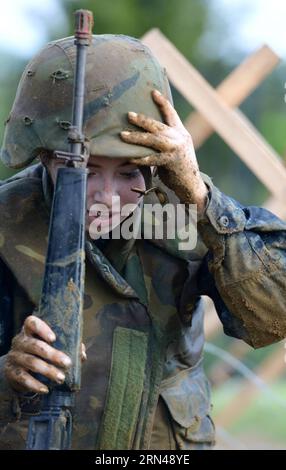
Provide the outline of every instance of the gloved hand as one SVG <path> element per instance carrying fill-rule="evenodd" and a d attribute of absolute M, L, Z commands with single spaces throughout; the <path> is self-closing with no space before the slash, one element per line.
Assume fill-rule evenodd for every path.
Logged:
<path fill-rule="evenodd" d="M 206 205 L 208 190 L 200 174 L 199 168 L 191 136 L 183 125 L 177 113 L 169 101 L 158 90 L 153 90 L 152 95 L 153 99 L 160 111 L 164 120 L 165 124 L 150 118 L 142 114 L 138 114 L 133 112 L 128 112 L 128 118 L 131 123 L 145 130 L 143 131 L 125 131 L 121 132 L 121 138 L 127 143 L 143 145 L 158 150 L 158 154 L 140 158 L 131 159 L 132 162 L 139 166 L 158 166 L 158 174 L 164 184 L 174 191 L 182 203 L 189 204 L 197 204 L 198 212 L 202 215 Z"/>

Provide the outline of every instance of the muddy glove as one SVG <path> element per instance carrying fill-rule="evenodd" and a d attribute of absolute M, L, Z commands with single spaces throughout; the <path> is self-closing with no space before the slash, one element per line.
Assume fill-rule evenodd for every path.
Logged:
<path fill-rule="evenodd" d="M 175 192 L 182 203 L 189 204 L 197 204 L 199 214 L 203 213 L 206 205 L 207 199 L 208 189 L 202 179 L 197 161 L 191 136 L 183 125 L 176 111 L 167 99 L 158 90 L 153 90 L 152 97 L 155 103 L 158 107 L 161 113 L 165 123 L 162 123 L 142 114 L 138 114 L 133 112 L 128 112 L 128 118 L 131 123 L 143 129 L 145 131 L 125 131 L 121 132 L 121 138 L 127 143 L 143 145 L 158 151 L 158 154 L 130 160 L 138 166 L 157 166 L 158 170 L 158 174 L 163 183 Z"/>

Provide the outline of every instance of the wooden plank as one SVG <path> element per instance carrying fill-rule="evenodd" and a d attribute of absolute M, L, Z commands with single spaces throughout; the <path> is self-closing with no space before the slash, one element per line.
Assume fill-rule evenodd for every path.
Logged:
<path fill-rule="evenodd" d="M 193 104 L 195 108 L 201 112 L 225 141 L 263 183 L 274 196 L 283 201 L 286 195 L 286 169 L 278 155 L 244 116 L 237 110 L 230 109 L 201 75 L 165 37 L 157 30 L 152 30 L 141 39 L 145 44 L 150 47 L 162 65 L 166 67 L 170 80 L 188 101 Z"/>
<path fill-rule="evenodd" d="M 268 75 L 278 64 L 280 59 L 266 44 L 250 55 L 229 74 L 220 84 L 216 89 L 217 93 L 226 104 L 232 108 L 237 106 L 242 103 L 245 99 Z M 213 133 L 213 129 L 206 118 L 198 112 L 194 112 L 185 120 L 184 124 L 192 136 L 195 148 L 199 148 L 209 136 Z"/>

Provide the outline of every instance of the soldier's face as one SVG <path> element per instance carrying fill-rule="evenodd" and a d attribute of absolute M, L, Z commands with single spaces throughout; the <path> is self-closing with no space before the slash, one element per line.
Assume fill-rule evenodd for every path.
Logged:
<path fill-rule="evenodd" d="M 145 191 L 145 181 L 141 172 L 135 164 L 129 163 L 128 159 L 102 157 L 90 156 L 88 167 L 89 171 L 87 187 L 87 230 L 92 223 L 94 229 L 100 225 L 101 231 L 104 232 L 104 228 L 113 228 L 121 222 L 127 216 L 122 215 L 122 209 L 130 204 L 136 207 L 140 200 L 137 193 L 130 189 L 135 187 Z"/>
<path fill-rule="evenodd" d="M 91 233 L 91 226 L 94 230 L 100 226 L 101 233 L 106 233 L 115 227 L 127 217 L 124 213 L 124 207 L 128 207 L 127 205 L 137 206 L 141 199 L 136 192 L 132 191 L 131 188 L 135 187 L 144 191 L 146 188 L 144 178 L 140 170 L 135 164 L 129 163 L 128 158 L 118 158 L 90 156 L 88 164 L 87 197 L 86 229 Z M 57 169 L 64 165 L 52 159 L 49 165 L 49 171 L 53 181 L 55 184 Z"/>

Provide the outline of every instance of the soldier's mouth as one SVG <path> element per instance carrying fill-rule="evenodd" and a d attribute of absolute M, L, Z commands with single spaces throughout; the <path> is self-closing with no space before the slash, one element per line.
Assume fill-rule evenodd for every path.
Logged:
<path fill-rule="evenodd" d="M 104 212 L 98 211 L 87 211 L 89 217 L 91 218 L 110 219 L 118 215 L 120 215 L 121 214 L 117 212 L 115 213 L 108 213 L 108 214 Z"/>
<path fill-rule="evenodd" d="M 108 214 L 100 213 L 100 211 L 95 211 L 91 212 L 91 210 L 88 214 L 88 222 L 90 225 L 93 224 L 104 226 L 110 226 L 114 224 L 117 225 L 117 223 L 120 223 L 121 217 L 120 213 L 110 213 Z"/>

